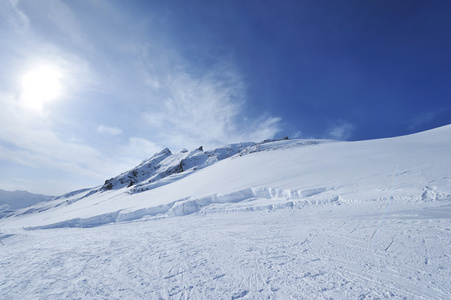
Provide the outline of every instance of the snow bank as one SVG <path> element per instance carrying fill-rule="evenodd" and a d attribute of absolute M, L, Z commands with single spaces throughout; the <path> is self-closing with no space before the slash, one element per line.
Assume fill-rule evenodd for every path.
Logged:
<path fill-rule="evenodd" d="M 346 199 L 332 191 L 324 188 L 305 190 L 294 190 L 271 188 L 249 188 L 228 194 L 216 194 L 194 199 L 190 197 L 165 204 L 133 210 L 133 209 L 118 210 L 114 212 L 102 214 L 87 218 L 76 218 L 41 226 L 24 227 L 27 230 L 73 227 L 80 228 L 89 228 L 112 223 L 138 220 L 147 217 L 167 217 L 184 216 L 196 213 L 218 213 L 248 211 L 271 211 L 279 209 L 300 209 L 313 206 L 336 205 L 356 202 L 352 199 Z M 438 192 L 436 187 L 424 187 L 423 192 L 415 197 L 382 197 L 365 199 L 365 201 L 393 201 L 416 202 L 416 203 L 437 201 L 451 199 L 451 194 L 447 194 Z"/>
<path fill-rule="evenodd" d="M 216 194 L 195 199 L 191 197 L 172 202 L 162 205 L 134 210 L 121 210 L 109 213 L 102 214 L 87 218 L 76 218 L 64 221 L 41 226 L 29 227 L 24 228 L 28 230 L 72 227 L 83 228 L 89 228 L 112 223 L 136 220 L 145 217 L 161 216 L 166 217 L 182 216 L 192 214 L 200 211 L 204 208 L 214 204 L 225 204 L 245 202 L 247 206 L 251 203 L 255 203 L 250 210 L 262 210 L 266 209 L 271 210 L 290 207 L 291 208 L 301 208 L 312 205 L 339 204 L 341 199 L 339 196 L 330 196 L 323 199 L 312 199 L 308 197 L 327 191 L 322 189 L 303 191 L 293 191 L 285 189 L 263 188 L 254 189 L 250 188 L 228 194 Z M 222 210 L 216 208 L 215 212 L 238 211 L 242 210 L 238 206 L 233 209 L 229 207 L 224 206 Z M 243 210 L 249 210 L 248 207 Z"/>

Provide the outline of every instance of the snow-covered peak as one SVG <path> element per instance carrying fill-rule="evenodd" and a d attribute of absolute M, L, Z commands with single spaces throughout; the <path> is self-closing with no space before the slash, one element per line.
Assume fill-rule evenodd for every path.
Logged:
<path fill-rule="evenodd" d="M 172 155 L 171 151 L 167 148 L 166 148 L 147 159 L 142 162 L 136 167 L 117 176 L 113 178 L 106 180 L 104 184 L 99 190 L 102 191 L 116 189 L 134 185 L 150 178 L 161 170 L 160 168 L 163 161 Z"/>
<path fill-rule="evenodd" d="M 181 173 L 187 171 L 193 171 L 203 168 L 223 159 L 233 156 L 256 144 L 249 141 L 249 143 L 239 143 L 226 145 L 209 151 L 204 151 L 202 146 L 189 152 L 185 149 L 173 154 L 168 148 L 166 148 L 140 163 L 138 166 L 113 178 L 106 180 L 104 184 L 98 191 L 116 190 L 126 187 L 141 187 L 158 181 L 171 175 Z M 131 191 L 132 193 L 141 190 L 136 188 Z"/>
<path fill-rule="evenodd" d="M 102 191 L 115 190 L 125 188 L 131 188 L 129 193 L 134 193 L 148 190 L 164 184 L 161 180 L 166 178 L 172 175 L 184 172 L 187 175 L 197 170 L 204 168 L 224 159 L 237 155 L 241 156 L 257 152 L 275 150 L 320 144 L 321 140 L 290 140 L 286 137 L 279 139 L 265 140 L 259 143 L 249 142 L 236 143 L 226 145 L 210 150 L 204 151 L 202 146 L 190 151 L 183 149 L 175 153 L 166 148 L 147 159 L 134 168 L 110 179 L 106 180 L 104 184 L 98 191 Z"/>

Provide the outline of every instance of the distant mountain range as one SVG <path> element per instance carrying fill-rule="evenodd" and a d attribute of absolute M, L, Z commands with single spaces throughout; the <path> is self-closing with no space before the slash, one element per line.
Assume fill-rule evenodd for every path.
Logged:
<path fill-rule="evenodd" d="M 28 207 L 36 204 L 43 201 L 47 201 L 52 199 L 55 197 L 46 195 L 30 193 L 26 191 L 7 191 L 0 189 L 0 217 L 4 217 L 9 215 L 16 210 Z"/>

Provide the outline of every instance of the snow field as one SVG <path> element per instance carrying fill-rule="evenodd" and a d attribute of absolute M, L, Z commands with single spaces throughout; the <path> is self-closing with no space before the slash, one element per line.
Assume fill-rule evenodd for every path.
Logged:
<path fill-rule="evenodd" d="M 87 228 L 18 231 L 12 236 L 3 239 L 0 280 L 0 294 L 2 299 L 246 299 L 331 299 L 449 299 L 451 295 L 451 199 L 435 202 L 409 204 L 372 202 L 368 203 L 319 206 L 271 211 L 239 212 L 208 214 L 196 213 L 187 216 L 137 221 Z"/>

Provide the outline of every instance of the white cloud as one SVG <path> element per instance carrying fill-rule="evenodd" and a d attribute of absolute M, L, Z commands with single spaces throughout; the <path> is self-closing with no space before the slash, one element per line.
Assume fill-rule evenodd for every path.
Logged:
<path fill-rule="evenodd" d="M 35 168 L 63 170 L 70 173 L 77 174 L 94 178 L 103 178 L 106 171 L 106 159 L 102 157 L 101 153 L 89 146 L 58 136 L 52 129 L 52 122 L 48 117 L 33 113 L 22 108 L 14 99 L 11 95 L 0 94 L 0 101 L 2 109 L 0 111 L 0 149 L 0 159 L 25 165 Z"/>
<path fill-rule="evenodd" d="M 434 120 L 434 118 L 441 112 L 439 111 L 427 111 L 429 112 L 425 112 L 413 119 L 413 120 L 409 126 L 408 128 L 411 130 L 414 130 Z"/>
<path fill-rule="evenodd" d="M 298 131 L 294 133 L 292 137 L 294 139 L 299 139 L 303 136 L 303 132 L 302 131 Z"/>
<path fill-rule="evenodd" d="M 120 135 L 122 134 L 122 130 L 119 128 L 115 127 L 111 127 L 103 125 L 99 125 L 97 128 L 97 132 L 104 135 L 115 136 Z"/>
<path fill-rule="evenodd" d="M 28 30 L 30 21 L 26 15 L 21 11 L 17 8 L 18 0 L 8 0 L 0 2 L 0 13 L 1 19 L 10 28 L 16 32 L 20 33 Z"/>
<path fill-rule="evenodd" d="M 86 51 L 94 51 L 92 44 L 88 42 L 88 37 L 83 27 L 83 23 L 75 12 L 63 1 L 58 0 L 34 1 L 28 1 L 8 0 L 15 3 L 12 5 L 14 13 L 9 13 L 11 29 L 21 32 L 25 32 L 38 38 L 38 32 L 35 32 L 35 25 L 39 25 L 45 33 L 53 32 L 57 32 L 64 37 L 64 46 L 74 46 L 82 48 Z"/>
<path fill-rule="evenodd" d="M 355 127 L 351 124 L 347 122 L 339 120 L 336 125 L 329 129 L 328 134 L 332 139 L 341 140 L 346 140 L 350 138 L 355 129 Z"/>
<path fill-rule="evenodd" d="M 205 146 L 232 142 L 264 139 L 273 137 L 279 131 L 280 123 L 279 118 L 268 115 L 252 120 L 245 120 L 247 114 L 245 110 L 246 98 L 245 86 L 243 81 L 230 65 L 225 64 L 214 68 L 204 76 L 197 78 L 184 71 L 179 70 L 164 78 L 160 78 L 157 97 L 162 100 L 143 113 L 149 125 L 162 133 L 158 137 L 177 147 L 192 147 L 201 143 Z"/>
<path fill-rule="evenodd" d="M 122 161 L 129 163 L 132 167 L 145 159 L 162 150 L 162 148 L 154 143 L 146 139 L 138 137 L 130 137 L 127 144 L 119 148 L 119 153 Z"/>
<path fill-rule="evenodd" d="M 153 31 L 151 43 L 146 37 L 150 33 L 117 13 L 117 9 L 112 5 L 106 5 L 95 1 L 84 4 L 86 8 L 95 9 L 102 13 L 107 12 L 110 17 L 106 20 L 111 28 L 120 28 L 122 32 L 133 32 L 125 37 L 121 32 L 116 35 L 107 34 L 99 41 L 93 39 L 85 24 L 98 24 L 89 19 L 81 23 L 77 14 L 72 11 L 70 5 L 57 0 L 52 0 L 44 6 L 29 3 L 25 6 L 27 13 L 31 8 L 53 12 L 47 21 L 54 25 L 60 37 L 65 35 L 71 43 L 81 49 L 83 57 L 89 57 L 89 61 L 95 69 L 83 68 L 84 77 L 77 74 L 76 78 L 92 77 L 90 81 L 97 81 L 96 90 L 102 94 L 112 96 L 127 107 L 121 114 L 133 115 L 133 107 L 140 107 L 141 119 L 134 117 L 133 121 L 125 125 L 119 124 L 126 132 L 134 129 L 123 127 L 151 125 L 147 138 L 166 146 L 177 147 L 192 147 L 200 143 L 206 146 L 246 140 L 259 140 L 273 137 L 280 130 L 280 119 L 267 114 L 259 117 L 249 118 L 250 112 L 246 111 L 247 96 L 245 83 L 232 63 L 222 61 L 206 70 L 202 76 L 191 74 L 189 63 L 179 56 L 176 49 L 171 48 L 170 43 L 162 42 L 163 38 Z M 102 125 L 96 129 L 100 134 L 119 135 L 119 129 Z M 124 60 L 110 61 L 105 53 L 117 48 L 116 54 L 123 55 Z M 85 51 L 88 46 L 96 45 L 95 50 Z M 112 109 L 119 104 L 112 102 Z"/>

